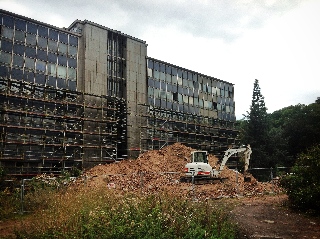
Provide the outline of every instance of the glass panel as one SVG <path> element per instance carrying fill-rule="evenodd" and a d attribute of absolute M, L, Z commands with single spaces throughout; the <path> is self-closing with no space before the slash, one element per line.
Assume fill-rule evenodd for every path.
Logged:
<path fill-rule="evenodd" d="M 4 38 L 12 39 L 13 37 L 13 31 L 14 33 L 13 29 L 5 27 L 3 27 L 2 32 L 2 36 L 6 37 Z"/>
<path fill-rule="evenodd" d="M 48 42 L 48 46 L 49 50 L 53 51 L 54 52 L 58 51 L 57 50 L 57 42 L 49 39 Z"/>
<path fill-rule="evenodd" d="M 22 80 L 23 78 L 23 71 L 19 69 L 12 69 L 11 73 L 11 77 L 14 79 L 18 80 Z"/>
<path fill-rule="evenodd" d="M 155 69 L 154 73 L 154 77 L 155 79 L 159 79 L 160 78 L 160 74 L 158 70 L 157 72 Z"/>
<path fill-rule="evenodd" d="M 68 78 L 71 79 L 76 79 L 76 69 L 70 68 L 68 68 Z"/>
<path fill-rule="evenodd" d="M 76 89 L 76 81 L 70 81 L 69 79 L 68 84 L 68 89 L 75 91 Z"/>
<path fill-rule="evenodd" d="M 48 37 L 48 28 L 41 26 L 39 26 L 38 29 L 38 35 L 43 37 L 46 38 Z"/>
<path fill-rule="evenodd" d="M 69 46 L 69 50 L 68 48 L 69 52 L 69 55 L 73 56 L 77 56 L 77 54 L 78 48 L 74 46 Z"/>
<path fill-rule="evenodd" d="M 34 58 L 36 57 L 36 49 L 35 48 L 27 47 L 25 49 L 25 54 L 27 57 Z"/>
<path fill-rule="evenodd" d="M 62 55 L 58 55 L 58 64 L 61 65 L 67 66 L 67 57 Z"/>
<path fill-rule="evenodd" d="M 15 55 L 14 53 L 13 58 L 13 65 L 23 67 L 24 63 L 24 59 L 23 56 Z"/>
<path fill-rule="evenodd" d="M 41 48 L 46 49 L 47 47 L 47 39 L 46 38 L 38 37 L 38 46 Z"/>
<path fill-rule="evenodd" d="M 36 45 L 36 35 L 35 35 L 28 33 L 26 35 L 26 43 L 30 45 Z"/>
<path fill-rule="evenodd" d="M 59 43 L 59 52 L 60 52 L 66 55 L 68 51 L 68 45 L 67 45 L 63 43 Z"/>
<path fill-rule="evenodd" d="M 25 40 L 25 32 L 19 31 L 16 30 L 15 33 L 15 40 L 18 41 L 24 42 Z"/>
<path fill-rule="evenodd" d="M 23 30 L 21 31 L 26 31 L 26 22 L 24 20 L 16 19 L 15 24 L 16 29 Z"/>
<path fill-rule="evenodd" d="M 64 79 L 58 78 L 57 81 L 57 88 L 64 89 L 66 88 L 66 80 Z"/>
<path fill-rule="evenodd" d="M 27 31 L 30 33 L 37 34 L 37 26 L 35 24 L 28 22 L 27 23 Z"/>
<path fill-rule="evenodd" d="M 35 77 L 35 82 L 36 84 L 45 85 L 46 79 L 45 75 L 41 74 L 36 74 Z"/>
<path fill-rule="evenodd" d="M 69 44 L 73 45 L 74 46 L 78 46 L 78 38 L 74 36 L 70 35 L 69 36 Z"/>
<path fill-rule="evenodd" d="M 47 74 L 51 76 L 56 76 L 56 65 L 54 64 L 48 63 L 47 68 Z"/>
<path fill-rule="evenodd" d="M 58 41 L 58 32 L 52 29 L 49 29 L 49 38 L 53 40 Z"/>
<path fill-rule="evenodd" d="M 26 57 L 25 60 L 25 67 L 29 69 L 32 69 L 33 70 L 35 66 L 34 67 L 35 63 L 34 59 L 31 59 Z"/>
<path fill-rule="evenodd" d="M 25 72 L 25 81 L 27 81 L 31 83 L 34 83 L 34 73 L 32 72 Z"/>
<path fill-rule="evenodd" d="M 5 15 L 3 15 L 3 24 L 9 27 L 14 28 L 14 19 L 12 17 Z"/>
<path fill-rule="evenodd" d="M 47 84 L 49 86 L 56 88 L 56 78 L 55 77 L 49 76 Z"/>
<path fill-rule="evenodd" d="M 59 41 L 64 43 L 67 44 L 68 44 L 68 35 L 64 33 L 59 33 Z"/>
<path fill-rule="evenodd" d="M 6 63 L 9 64 L 11 63 L 11 54 L 3 52 L 0 51 L 0 62 Z"/>
<path fill-rule="evenodd" d="M 23 45 L 15 44 L 14 47 L 13 51 L 15 54 L 24 55 L 25 47 Z"/>
<path fill-rule="evenodd" d="M 77 63 L 76 59 L 68 58 L 68 66 L 71 67 L 76 68 L 77 67 Z"/>
<path fill-rule="evenodd" d="M 37 55 L 38 59 L 45 61 L 47 60 L 47 52 L 42 50 L 39 50 L 38 48 Z"/>
<path fill-rule="evenodd" d="M 57 76 L 60 78 L 64 78 L 65 80 L 66 76 L 66 71 L 67 71 L 66 67 L 62 66 L 58 66 L 57 69 Z"/>
<path fill-rule="evenodd" d="M 154 70 L 159 71 L 159 63 L 158 62 L 154 62 Z"/>
<path fill-rule="evenodd" d="M 39 60 L 37 60 L 36 65 L 36 70 L 40 71 L 45 72 L 46 68 L 46 62 Z"/>
<path fill-rule="evenodd" d="M 48 52 L 48 61 L 54 63 L 58 62 L 57 61 L 57 55 L 50 52 Z"/>
<path fill-rule="evenodd" d="M 161 81 L 165 81 L 165 73 L 164 72 L 160 72 L 160 79 Z"/>
<path fill-rule="evenodd" d="M 148 60 L 148 68 L 153 69 L 153 61 L 149 59 Z"/>

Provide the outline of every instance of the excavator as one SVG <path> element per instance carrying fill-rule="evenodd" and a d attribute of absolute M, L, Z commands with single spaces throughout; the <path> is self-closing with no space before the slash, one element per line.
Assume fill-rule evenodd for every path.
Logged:
<path fill-rule="evenodd" d="M 211 165 L 209 164 L 208 159 L 208 151 L 195 151 L 191 152 L 191 161 L 185 165 L 185 176 L 180 178 L 180 182 L 206 183 L 217 181 L 222 181 L 226 178 L 220 178 L 220 174 L 224 169 L 226 163 L 231 156 L 237 153 L 244 153 L 244 162 L 245 160 L 244 172 L 245 176 L 247 174 L 250 158 L 252 151 L 250 145 L 239 148 L 231 148 L 225 151 L 223 158 L 218 169 L 213 169 Z"/>

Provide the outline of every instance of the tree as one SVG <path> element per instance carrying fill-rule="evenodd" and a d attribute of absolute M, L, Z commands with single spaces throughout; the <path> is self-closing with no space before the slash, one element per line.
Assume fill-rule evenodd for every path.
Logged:
<path fill-rule="evenodd" d="M 250 112 L 247 112 L 244 123 L 242 125 L 242 141 L 246 144 L 250 144 L 252 149 L 252 160 L 250 163 L 252 167 L 271 167 L 270 163 L 268 160 L 268 130 L 267 109 L 265 105 L 264 98 L 262 94 L 259 84 L 259 80 L 255 79 L 253 91 L 252 100 L 250 108 Z"/>
<path fill-rule="evenodd" d="M 308 149 L 305 153 L 301 153 L 298 158 L 292 170 L 292 174 L 287 175 L 280 180 L 281 185 L 286 189 L 289 200 L 293 206 L 306 210 L 310 209 L 320 213 L 320 179 L 319 175 L 320 167 L 320 145 L 316 145 Z"/>

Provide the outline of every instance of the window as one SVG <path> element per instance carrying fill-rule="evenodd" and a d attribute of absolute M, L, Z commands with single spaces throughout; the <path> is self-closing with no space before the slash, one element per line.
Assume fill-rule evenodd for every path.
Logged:
<path fill-rule="evenodd" d="M 35 48 L 27 47 L 25 49 L 25 54 L 27 57 L 34 58 L 36 57 L 36 49 Z"/>
<path fill-rule="evenodd" d="M 19 69 L 12 69 L 11 76 L 12 78 L 18 80 L 22 80 L 23 78 L 23 71 Z"/>
<path fill-rule="evenodd" d="M 13 58 L 13 65 L 23 67 L 24 63 L 24 61 L 23 56 L 15 55 L 14 53 Z"/>
<path fill-rule="evenodd" d="M 78 46 L 78 38 L 74 36 L 70 35 L 69 38 L 69 44 L 74 46 Z"/>
<path fill-rule="evenodd" d="M 41 26 L 39 26 L 38 29 L 38 35 L 42 37 L 47 38 L 48 36 L 48 28 Z"/>
<path fill-rule="evenodd" d="M 15 22 L 15 28 L 22 31 L 26 31 L 26 22 L 24 20 L 16 19 Z"/>
<path fill-rule="evenodd" d="M 26 42 L 28 45 L 32 45 L 35 46 L 36 44 L 36 35 L 30 34 L 31 33 L 27 33 L 26 36 Z"/>
<path fill-rule="evenodd" d="M 47 47 L 47 39 L 46 38 L 38 37 L 38 47 L 43 48 L 41 49 L 46 49 Z"/>
<path fill-rule="evenodd" d="M 77 56 L 78 48 L 74 46 L 70 46 L 69 44 L 68 52 L 70 56 L 72 56 L 76 57 Z"/>
<path fill-rule="evenodd" d="M 3 27 L 2 30 L 2 36 L 4 37 L 12 40 L 13 36 L 13 31 L 14 33 L 13 29 L 5 27 Z"/>
<path fill-rule="evenodd" d="M 68 68 L 68 78 L 70 79 L 74 79 L 75 81 L 76 77 L 76 69 L 70 68 Z"/>
<path fill-rule="evenodd" d="M 33 24 L 34 23 L 27 22 L 27 32 L 35 34 L 37 34 L 37 25 Z"/>
<path fill-rule="evenodd" d="M 24 45 L 15 44 L 14 47 L 13 51 L 15 54 L 24 55 L 25 48 Z"/>
<path fill-rule="evenodd" d="M 3 23 L 6 27 L 7 26 L 11 28 L 14 28 L 14 19 L 12 17 L 5 15 L 3 15 Z"/>
<path fill-rule="evenodd" d="M 15 41 L 17 41 L 24 42 L 25 40 L 25 32 L 24 32 L 17 30 L 15 32 Z"/>
<path fill-rule="evenodd" d="M 56 52 L 57 50 L 57 42 L 54 41 L 49 39 L 48 42 L 48 49 L 53 52 Z"/>
<path fill-rule="evenodd" d="M 31 59 L 26 57 L 25 60 L 25 67 L 29 69 L 34 70 L 35 64 L 35 63 L 34 59 Z"/>
<path fill-rule="evenodd" d="M 72 81 L 68 80 L 68 89 L 74 91 L 76 90 L 76 81 Z"/>
<path fill-rule="evenodd" d="M 36 70 L 39 71 L 45 72 L 46 68 L 46 62 L 39 60 L 37 60 L 36 65 Z"/>
<path fill-rule="evenodd" d="M 68 45 L 67 45 L 63 43 L 59 43 L 59 50 L 58 51 L 63 54 L 67 55 L 68 49 Z"/>
<path fill-rule="evenodd" d="M 58 64 L 60 65 L 67 66 L 67 57 L 63 55 L 58 55 Z"/>
<path fill-rule="evenodd" d="M 47 59 L 47 52 L 42 50 L 39 50 L 38 48 L 37 54 L 37 58 L 41 60 L 46 61 Z"/>
<path fill-rule="evenodd" d="M 62 66 L 59 66 L 58 64 L 57 71 L 57 76 L 61 78 L 64 78 L 65 80 L 66 76 L 66 67 Z"/>
<path fill-rule="evenodd" d="M 50 29 L 49 30 L 49 38 L 53 40 L 58 41 L 58 32 L 56 30 Z"/>
<path fill-rule="evenodd" d="M 12 42 L 6 41 L 1 41 L 1 48 L 3 51 L 10 52 L 11 54 L 12 50 L 12 46 L 13 46 Z"/>
<path fill-rule="evenodd" d="M 52 63 L 56 63 L 57 61 L 57 55 L 53 53 L 49 52 L 48 53 L 48 61 Z"/>
<path fill-rule="evenodd" d="M 77 67 L 77 63 L 76 59 L 70 58 L 68 58 L 68 66 L 71 67 L 76 68 Z"/>
<path fill-rule="evenodd" d="M 42 74 L 35 74 L 35 83 L 41 85 L 45 85 L 46 81 L 46 76 Z"/>
<path fill-rule="evenodd" d="M 65 33 L 59 33 L 59 41 L 63 43 L 68 44 L 68 35 Z"/>
<path fill-rule="evenodd" d="M 47 70 L 48 74 L 48 75 L 52 76 L 56 76 L 56 65 L 54 64 L 48 63 L 48 72 Z"/>
<path fill-rule="evenodd" d="M 0 62 L 6 63 L 9 64 L 11 63 L 11 52 L 10 54 L 5 52 L 1 52 L 0 50 Z M 2 71 L 2 68 L 1 69 Z"/>

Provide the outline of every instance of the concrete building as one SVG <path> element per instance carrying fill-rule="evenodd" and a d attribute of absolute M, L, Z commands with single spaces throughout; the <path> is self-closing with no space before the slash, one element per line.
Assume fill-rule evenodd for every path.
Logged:
<path fill-rule="evenodd" d="M 62 29 L 0 9 L 0 165 L 11 175 L 33 175 L 41 173 L 59 173 L 63 170 L 69 170 L 75 167 L 80 168 L 136 156 L 141 152 L 152 149 L 159 149 L 168 144 L 180 142 L 192 147 L 206 150 L 218 154 L 230 146 L 237 144 L 237 132 L 234 128 L 235 117 L 234 90 L 233 84 L 155 59 L 148 57 L 146 42 L 89 21 L 76 20 L 67 28 Z"/>

